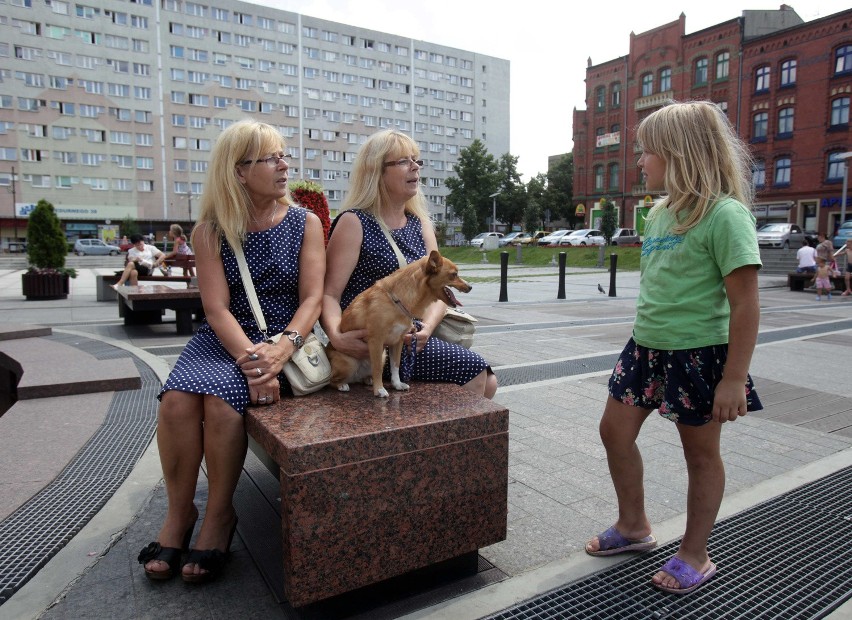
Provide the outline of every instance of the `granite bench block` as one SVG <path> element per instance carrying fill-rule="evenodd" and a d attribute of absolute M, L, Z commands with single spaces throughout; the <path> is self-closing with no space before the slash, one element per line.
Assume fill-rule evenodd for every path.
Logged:
<path fill-rule="evenodd" d="M 376 399 L 369 388 L 355 385 L 349 394 L 328 389 L 306 398 L 286 399 L 271 407 L 250 408 L 246 421 L 249 432 L 280 466 L 284 588 L 291 605 L 301 606 L 465 554 L 506 539 L 508 465 L 508 410 L 492 401 L 474 396 L 455 385 L 414 383 L 409 393 L 392 393 L 389 399 Z"/>

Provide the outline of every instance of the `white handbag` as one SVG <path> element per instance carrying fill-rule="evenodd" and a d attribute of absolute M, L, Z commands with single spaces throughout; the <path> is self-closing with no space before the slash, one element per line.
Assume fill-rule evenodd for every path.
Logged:
<path fill-rule="evenodd" d="M 331 366 L 324 347 L 312 331 L 307 337 L 302 347 L 294 350 L 290 359 L 283 367 L 283 371 L 295 396 L 303 396 L 317 391 L 328 385 L 331 375 Z M 239 266 L 245 290 L 258 326 L 267 343 L 278 343 L 284 333 L 282 332 L 269 337 L 267 333 L 267 326 L 257 296 L 244 254 L 241 247 L 233 250 Z"/>

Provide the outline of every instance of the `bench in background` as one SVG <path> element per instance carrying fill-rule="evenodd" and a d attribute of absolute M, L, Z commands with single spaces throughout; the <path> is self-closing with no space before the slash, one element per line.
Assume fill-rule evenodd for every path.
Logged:
<path fill-rule="evenodd" d="M 175 288 L 166 285 L 159 284 L 155 285 L 123 286 L 118 288 L 118 298 L 119 316 L 123 317 L 125 325 L 153 324 L 162 322 L 162 316 L 165 310 L 169 309 L 175 311 L 177 332 L 180 335 L 191 335 L 193 331 L 193 315 L 203 316 L 203 309 L 200 292 L 197 287 L 189 287 L 185 289 Z"/>
<path fill-rule="evenodd" d="M 303 398 L 285 398 L 271 406 L 250 408 L 245 418 L 252 450 L 280 480 L 280 502 L 270 500 L 267 510 L 280 512 L 283 554 L 279 576 L 264 574 L 268 581 L 283 580 L 283 593 L 295 608 L 424 568 L 449 563 L 456 559 L 471 560 L 474 573 L 479 549 L 505 539 L 507 522 L 508 456 L 508 410 L 490 400 L 478 397 L 454 384 L 413 383 L 410 392 L 392 392 L 387 400 L 374 397 L 369 387 L 356 384 L 347 394 L 329 388 Z M 247 541 L 250 554 L 269 557 L 268 536 L 253 549 Z M 240 514 L 241 538 L 245 527 L 251 531 L 256 512 Z"/>
<path fill-rule="evenodd" d="M 184 275 L 176 275 L 176 274 L 165 276 L 160 274 L 158 269 L 154 275 L 138 276 L 137 282 L 176 282 L 185 283 L 189 288 L 193 283 L 193 277 L 186 275 L 186 269 L 195 267 L 195 259 L 194 255 L 179 255 L 173 259 L 166 260 L 165 264 L 175 269 L 175 267 L 184 269 Z M 114 301 L 119 297 L 111 285 L 116 284 L 120 278 L 122 271 L 118 271 L 113 274 L 103 275 L 96 276 L 96 301 Z"/>
<path fill-rule="evenodd" d="M 808 290 L 815 290 L 810 283 L 814 277 L 814 273 L 799 273 L 793 272 L 787 274 L 787 282 L 788 286 L 791 291 L 804 291 L 806 283 L 808 286 Z M 845 289 L 845 283 L 844 276 L 832 276 L 831 281 L 833 288 L 841 291 Z"/>

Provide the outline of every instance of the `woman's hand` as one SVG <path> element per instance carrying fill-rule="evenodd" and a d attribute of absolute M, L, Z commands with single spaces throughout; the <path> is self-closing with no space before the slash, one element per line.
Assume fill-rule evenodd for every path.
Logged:
<path fill-rule="evenodd" d="M 258 385 L 250 386 L 249 393 L 250 403 L 257 405 L 270 405 L 280 400 L 280 382 L 275 374 L 271 378 Z"/>
<path fill-rule="evenodd" d="M 367 335 L 367 329 L 360 329 L 346 332 L 339 332 L 332 334 L 327 334 L 332 345 L 335 349 L 357 359 L 369 359 L 369 351 L 367 343 L 365 339 Z"/>
<path fill-rule="evenodd" d="M 263 385 L 272 379 L 277 377 L 282 370 L 284 365 L 290 358 L 295 349 L 288 339 L 285 344 L 280 343 L 272 344 L 261 342 L 246 349 L 246 353 L 237 358 L 236 362 L 247 379 L 250 390 Z"/>
<path fill-rule="evenodd" d="M 411 346 L 413 339 L 415 342 L 415 351 L 421 351 L 425 347 L 428 340 L 431 337 L 434 327 L 428 323 L 421 323 L 422 327 L 419 331 L 409 333 L 404 336 L 404 344 L 410 346 Z"/>

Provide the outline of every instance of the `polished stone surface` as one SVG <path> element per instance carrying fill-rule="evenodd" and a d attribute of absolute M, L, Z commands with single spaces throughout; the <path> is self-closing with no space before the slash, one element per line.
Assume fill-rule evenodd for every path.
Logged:
<path fill-rule="evenodd" d="M 286 399 L 270 407 L 252 408 L 247 415 L 247 430 L 280 466 L 285 590 L 292 605 L 299 606 L 345 592 L 479 549 L 506 539 L 508 461 L 508 410 L 492 401 L 474 396 L 455 385 L 414 383 L 410 392 L 393 392 L 388 399 L 376 399 L 369 388 L 357 385 L 347 394 L 328 389 L 305 398 Z"/>
<path fill-rule="evenodd" d="M 0 341 L 46 336 L 52 335 L 52 328 L 38 325 L 16 324 L 4 324 L 0 326 Z"/>
<path fill-rule="evenodd" d="M 100 360 L 71 345 L 43 338 L 26 338 L 0 342 L 0 364 L 20 376 L 17 386 L 17 399 L 21 400 L 110 391 L 138 389 L 142 386 L 139 372 L 131 358 Z"/>

